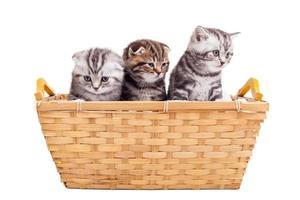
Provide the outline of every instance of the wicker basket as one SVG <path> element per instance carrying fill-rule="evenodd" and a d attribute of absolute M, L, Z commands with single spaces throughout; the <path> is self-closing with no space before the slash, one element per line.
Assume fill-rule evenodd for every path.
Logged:
<path fill-rule="evenodd" d="M 260 124 L 265 119 L 268 108 L 268 102 L 247 99 L 246 103 L 239 100 L 229 102 L 182 102 L 178 101 L 162 102 L 149 101 L 133 102 L 120 101 L 112 102 L 100 102 L 66 101 L 66 95 L 56 95 L 43 80 L 38 79 L 37 101 L 37 109 L 40 122 L 48 147 L 63 182 L 67 188 L 121 189 L 235 189 L 239 188 L 260 128 Z M 252 92 L 258 100 L 262 97 L 258 90 L 256 79 L 251 79 L 238 93 L 242 95 L 252 88 Z M 42 94 L 45 90 L 51 97 L 44 98 Z"/>

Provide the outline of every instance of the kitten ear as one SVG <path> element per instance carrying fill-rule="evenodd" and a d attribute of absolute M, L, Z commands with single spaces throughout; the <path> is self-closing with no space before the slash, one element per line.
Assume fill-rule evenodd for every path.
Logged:
<path fill-rule="evenodd" d="M 86 51 L 79 51 L 81 52 L 77 52 L 73 54 L 72 59 L 74 62 L 74 63 L 78 63 L 81 62 L 81 61 L 84 57 L 86 53 Z"/>
<path fill-rule="evenodd" d="M 228 35 L 232 38 L 234 38 L 242 32 L 233 32 L 235 33 L 231 33 Z"/>
<path fill-rule="evenodd" d="M 124 61 L 121 57 L 117 56 L 119 57 L 116 57 L 116 62 L 123 68 L 125 65 Z"/>
<path fill-rule="evenodd" d="M 78 51 L 76 54 L 75 52 L 72 56 L 72 60 L 75 62 L 79 61 L 78 60 Z"/>
<path fill-rule="evenodd" d="M 192 40 L 194 41 L 198 41 L 198 42 L 203 40 L 207 40 L 210 36 L 209 33 L 206 28 L 205 28 L 201 26 L 197 26 L 194 31 L 194 32 L 192 36 Z"/>
<path fill-rule="evenodd" d="M 163 45 L 164 50 L 167 55 L 170 51 L 170 48 L 166 45 Z"/>
<path fill-rule="evenodd" d="M 142 46 L 140 47 L 135 51 L 130 47 L 129 46 L 128 53 L 129 58 L 130 57 L 138 55 L 141 55 L 145 53 L 145 48 Z"/>

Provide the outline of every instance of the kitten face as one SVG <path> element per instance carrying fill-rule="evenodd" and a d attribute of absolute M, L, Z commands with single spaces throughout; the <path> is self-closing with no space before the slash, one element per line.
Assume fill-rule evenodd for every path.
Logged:
<path fill-rule="evenodd" d="M 168 56 L 169 48 L 165 44 L 158 42 L 150 40 L 139 40 L 130 44 L 124 51 L 123 58 L 125 62 L 126 70 L 131 76 L 134 80 L 143 82 L 152 83 L 164 78 L 168 70 L 169 65 L 169 61 Z"/>
<path fill-rule="evenodd" d="M 233 55 L 232 36 L 239 33 L 230 34 L 225 32 L 218 29 L 209 28 L 205 28 L 198 26 L 195 30 L 191 38 L 191 40 L 188 46 L 188 50 L 191 51 L 196 52 L 200 59 L 203 61 L 200 70 L 203 72 L 220 72 L 230 61 Z"/>
<path fill-rule="evenodd" d="M 103 65 L 103 69 L 102 69 L 95 73 L 87 72 L 82 71 L 82 72 L 76 74 L 74 78 L 78 81 L 83 88 L 91 93 L 99 95 L 104 94 L 110 91 L 111 91 L 111 87 L 115 85 L 118 81 L 115 79 L 120 79 L 121 77 L 114 72 L 114 68 L 119 68 L 119 66 L 114 63 L 105 63 L 105 65 Z"/>
<path fill-rule="evenodd" d="M 72 56 L 75 63 L 75 67 L 73 71 L 72 88 L 74 93 L 80 93 L 80 95 L 87 95 L 93 100 L 114 100 L 109 98 L 117 94 L 118 94 L 122 84 L 123 78 L 123 63 L 121 57 L 114 53 L 109 50 L 105 49 L 94 48 L 76 53 Z"/>

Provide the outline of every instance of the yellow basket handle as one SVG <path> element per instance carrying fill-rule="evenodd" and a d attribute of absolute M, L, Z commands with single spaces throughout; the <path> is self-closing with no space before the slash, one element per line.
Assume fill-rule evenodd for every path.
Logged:
<path fill-rule="evenodd" d="M 256 101 L 261 101 L 263 96 L 264 95 L 260 92 L 259 88 L 259 84 L 258 80 L 254 78 L 250 78 L 243 87 L 239 90 L 237 96 L 239 97 L 243 97 L 251 88 L 251 92 L 253 97 Z"/>
<path fill-rule="evenodd" d="M 38 100 L 38 101 L 43 99 L 44 98 L 44 94 L 45 92 L 50 96 L 54 96 L 55 94 L 54 90 L 50 88 L 46 81 L 42 78 L 39 78 L 36 83 L 37 85 L 37 89 L 35 95 L 36 100 Z"/>

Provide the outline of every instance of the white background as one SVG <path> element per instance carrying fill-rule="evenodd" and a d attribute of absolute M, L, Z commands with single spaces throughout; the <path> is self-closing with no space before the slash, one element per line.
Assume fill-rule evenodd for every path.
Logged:
<path fill-rule="evenodd" d="M 300 54 L 299 7 L 295 1 L 230 1 L 189 0 L 175 1 L 161 0 L 135 1 L 131 0 L 83 1 L 19 1 L 9 0 L 0 2 L 0 113 L 0 199 L 101 199 L 197 199 L 284 199 L 299 199 L 300 140 L 299 131 L 299 82 Z M 235 54 L 231 64 L 224 71 L 224 88 L 232 94 L 251 76 L 259 78 L 264 99 L 270 101 L 270 111 L 267 119 L 263 125 L 240 190 L 234 191 L 218 191 L 214 190 L 202 191 L 131 191 L 71 190 L 65 189 L 61 183 L 41 132 L 34 106 L 35 80 L 43 76 L 58 93 L 68 92 L 73 64 L 71 58 L 74 52 L 95 46 L 108 47 L 121 54 L 124 47 L 134 39 L 149 38 L 164 42 L 170 46 L 171 50 L 170 56 L 171 66 L 174 66 L 184 51 L 193 30 L 198 25 L 219 28 L 229 32 L 242 31 L 235 41 Z"/>

